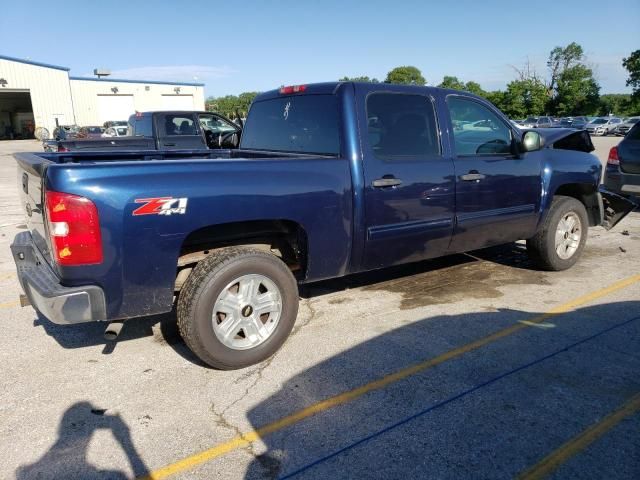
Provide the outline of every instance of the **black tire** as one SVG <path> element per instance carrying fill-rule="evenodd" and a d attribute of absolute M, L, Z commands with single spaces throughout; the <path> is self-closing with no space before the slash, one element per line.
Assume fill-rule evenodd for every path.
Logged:
<path fill-rule="evenodd" d="M 550 210 L 535 236 L 527 240 L 526 244 L 529 256 L 541 269 L 551 271 L 561 271 L 572 267 L 578 260 L 585 246 L 587 237 L 589 224 L 586 210 L 583 204 L 575 198 L 563 196 L 555 196 L 552 202 Z M 569 258 L 564 259 L 559 256 L 555 247 L 555 237 L 559 222 L 570 212 L 576 213 L 581 223 L 581 236 L 579 244 L 574 253 Z"/>
<path fill-rule="evenodd" d="M 299 299 L 297 282 L 286 264 L 270 253 L 249 247 L 229 247 L 212 254 L 198 263 L 182 287 L 178 301 L 177 312 L 177 320 L 180 333 L 186 344 L 203 362 L 217 369 L 228 370 L 246 367 L 260 362 L 270 357 L 283 345 L 292 330 L 297 316 Z M 224 345 L 217 337 L 214 331 L 212 321 L 213 307 L 221 291 L 236 278 L 248 274 L 260 274 L 270 279 L 279 288 L 282 299 L 282 311 L 277 325 L 269 337 L 261 344 L 245 350 L 237 350 Z"/>

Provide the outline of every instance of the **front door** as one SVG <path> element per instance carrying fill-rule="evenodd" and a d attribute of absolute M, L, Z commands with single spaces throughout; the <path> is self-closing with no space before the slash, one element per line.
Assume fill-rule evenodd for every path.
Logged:
<path fill-rule="evenodd" d="M 443 157 L 433 99 L 427 94 L 411 94 L 395 92 L 390 85 L 385 92 L 374 91 L 362 97 L 366 112 L 360 119 L 360 131 L 365 132 L 363 144 L 364 162 L 366 239 L 364 265 L 365 269 L 372 269 L 439 256 L 446 252 L 452 234 L 454 215 L 454 169 L 452 159 Z"/>
<path fill-rule="evenodd" d="M 450 133 L 452 137 L 456 175 L 456 225 L 451 246 L 451 252 L 462 252 L 531 237 L 535 232 L 541 194 L 541 159 L 544 152 L 533 152 L 521 155 L 516 153 L 514 138 L 518 133 L 496 112 L 489 106 L 474 98 L 450 94 L 446 100 L 451 122 Z"/>

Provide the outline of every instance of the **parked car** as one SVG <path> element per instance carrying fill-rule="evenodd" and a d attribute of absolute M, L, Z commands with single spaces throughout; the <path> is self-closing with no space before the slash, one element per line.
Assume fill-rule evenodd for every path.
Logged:
<path fill-rule="evenodd" d="M 627 196 L 632 196 L 640 200 L 640 121 L 635 123 L 632 128 L 620 142 L 617 146 L 612 147 L 609 154 L 604 176 L 604 185 L 611 191 Z"/>
<path fill-rule="evenodd" d="M 104 131 L 103 127 L 97 126 L 89 126 L 85 127 L 81 127 L 78 132 L 76 138 L 81 139 L 94 139 L 101 138 Z"/>
<path fill-rule="evenodd" d="M 528 117 L 521 125 L 525 128 L 552 128 L 553 124 L 551 117 L 545 116 L 540 117 Z"/>
<path fill-rule="evenodd" d="M 634 125 L 640 121 L 640 117 L 630 117 L 619 124 L 614 132 L 617 135 L 624 136 L 632 129 Z"/>
<path fill-rule="evenodd" d="M 128 126 L 113 126 L 115 127 L 110 127 L 106 129 L 104 133 L 103 132 L 102 137 L 119 137 L 128 136 Z"/>
<path fill-rule="evenodd" d="M 527 250 L 540 269 L 564 270 L 575 264 L 584 248 L 589 225 L 611 227 L 635 206 L 627 200 L 613 206 L 607 200 L 610 193 L 598 191 L 602 168 L 587 132 L 568 129 L 518 130 L 488 101 L 469 93 L 429 87 L 367 83 L 335 82 L 289 87 L 260 94 L 251 105 L 239 150 L 121 152 L 17 153 L 19 191 L 28 229 L 18 234 L 11 247 L 20 282 L 28 300 L 44 317 L 61 324 L 119 320 L 171 311 L 177 295 L 177 322 L 185 342 L 204 363 L 223 369 L 241 368 L 264 360 L 278 350 L 292 330 L 298 310 L 300 284 L 527 239 Z M 453 130 L 454 121 L 488 121 L 488 130 Z M 159 117 L 155 124 L 182 130 L 184 125 L 174 114 Z"/>
<path fill-rule="evenodd" d="M 129 124 L 126 120 L 123 120 L 119 121 L 108 121 L 104 122 L 103 127 L 104 128 L 106 129 L 112 127 L 125 127 Z"/>
<path fill-rule="evenodd" d="M 560 122 L 553 127 L 558 128 L 568 128 L 583 129 L 587 123 L 581 119 L 585 117 L 567 117 L 560 119 Z"/>
<path fill-rule="evenodd" d="M 128 123 L 128 134 L 124 137 L 119 136 L 89 140 L 61 141 L 57 143 L 57 151 L 63 152 L 76 151 L 141 150 L 181 150 L 237 148 L 241 132 L 240 127 L 221 115 L 209 112 L 177 111 L 156 111 L 152 112 L 139 112 L 131 116 Z"/>
<path fill-rule="evenodd" d="M 592 135 L 608 135 L 614 132 L 618 126 L 618 125 L 622 123 L 621 119 L 614 117 L 600 117 L 593 120 L 586 125 L 585 129 Z"/>

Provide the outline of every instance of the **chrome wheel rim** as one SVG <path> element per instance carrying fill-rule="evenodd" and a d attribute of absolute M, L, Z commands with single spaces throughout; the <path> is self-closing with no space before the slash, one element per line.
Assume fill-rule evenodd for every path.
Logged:
<path fill-rule="evenodd" d="M 582 226 L 579 216 L 573 212 L 568 212 L 563 216 L 558 224 L 555 237 L 555 249 L 557 254 L 561 259 L 566 260 L 572 257 L 579 247 L 582 235 Z"/>
<path fill-rule="evenodd" d="M 274 332 L 280 319 L 282 311 L 282 295 L 275 283 L 265 276 L 257 274 L 248 274 L 235 279 L 231 282 L 220 292 L 213 307 L 212 324 L 215 335 L 222 344 L 229 348 L 236 350 L 244 350 L 256 347 L 266 341 Z"/>

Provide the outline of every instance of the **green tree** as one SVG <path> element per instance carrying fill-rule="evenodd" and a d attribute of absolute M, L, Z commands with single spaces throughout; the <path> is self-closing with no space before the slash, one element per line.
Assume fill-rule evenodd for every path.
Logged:
<path fill-rule="evenodd" d="M 581 63 L 584 57 L 584 53 L 582 47 L 575 42 L 573 42 L 563 48 L 559 46 L 555 47 L 550 53 L 547 63 L 550 73 L 549 91 L 551 95 L 556 90 L 559 78 L 566 70 Z"/>
<path fill-rule="evenodd" d="M 340 82 L 365 82 L 376 83 L 380 83 L 378 79 L 365 76 L 349 77 L 345 76 L 339 79 Z"/>
<path fill-rule="evenodd" d="M 628 57 L 623 59 L 623 67 L 629 72 L 629 77 L 626 82 L 626 86 L 631 86 L 633 90 L 633 96 L 635 100 L 640 100 L 640 50 L 636 50 Z"/>
<path fill-rule="evenodd" d="M 548 87 L 549 102 L 547 108 L 550 112 L 560 116 L 571 115 L 585 115 L 597 113 L 600 107 L 599 98 L 599 92 L 600 88 L 593 76 L 592 70 L 584 63 L 585 59 L 582 47 L 573 42 L 565 47 L 555 47 L 550 53 L 547 65 L 550 72 L 550 79 Z"/>
<path fill-rule="evenodd" d="M 600 108 L 598 114 L 604 116 L 608 115 L 610 113 L 620 116 L 633 116 L 640 112 L 638 108 L 638 102 L 629 94 L 605 94 L 600 96 Z"/>
<path fill-rule="evenodd" d="M 413 66 L 401 66 L 395 68 L 388 72 L 385 83 L 413 85 L 425 85 L 426 81 L 419 69 Z"/>
<path fill-rule="evenodd" d="M 584 65 L 580 64 L 572 67 L 566 70 L 558 77 L 556 90 L 556 94 L 551 103 L 552 111 L 559 116 L 576 115 L 588 115 L 597 113 L 600 107 L 599 96 L 599 92 L 600 88 L 593 76 L 592 70 Z"/>
<path fill-rule="evenodd" d="M 467 91 L 471 93 L 482 97 L 486 97 L 487 93 L 481 87 L 479 83 L 473 81 L 469 81 L 464 85 L 463 90 Z"/>
<path fill-rule="evenodd" d="M 494 105 L 500 110 L 506 113 L 505 102 L 505 92 L 497 90 L 496 91 L 486 92 L 485 98 Z"/>
<path fill-rule="evenodd" d="M 464 90 L 465 85 L 458 78 L 454 76 L 444 76 L 442 82 L 437 87 L 458 90 Z"/>
<path fill-rule="evenodd" d="M 246 116 L 253 99 L 257 96 L 258 92 L 244 92 L 238 96 L 232 95 L 228 95 L 221 97 L 209 97 L 206 102 L 206 109 L 209 111 L 214 111 L 230 118 L 235 118 L 237 112 L 242 116 Z"/>
<path fill-rule="evenodd" d="M 528 79 L 515 80 L 509 83 L 506 90 L 502 95 L 500 108 L 509 116 L 513 118 L 523 118 L 530 115 L 539 115 L 545 113 L 547 98 L 547 87 L 540 81 L 533 77 Z"/>

